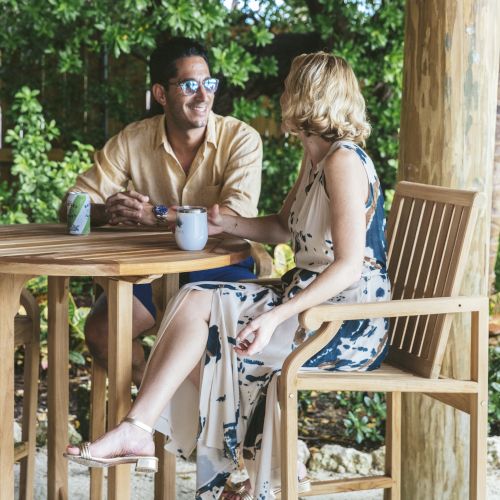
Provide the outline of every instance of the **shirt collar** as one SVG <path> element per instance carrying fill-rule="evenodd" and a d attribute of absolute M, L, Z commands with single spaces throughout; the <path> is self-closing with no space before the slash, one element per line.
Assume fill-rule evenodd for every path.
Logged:
<path fill-rule="evenodd" d="M 171 151 L 172 149 L 166 134 L 165 119 L 166 119 L 164 113 L 158 121 L 158 123 L 155 144 L 157 148 L 163 144 L 167 151 Z M 206 132 L 204 142 L 208 142 L 212 144 L 215 149 L 217 149 L 215 114 L 211 111 L 210 111 L 207 123 Z"/>

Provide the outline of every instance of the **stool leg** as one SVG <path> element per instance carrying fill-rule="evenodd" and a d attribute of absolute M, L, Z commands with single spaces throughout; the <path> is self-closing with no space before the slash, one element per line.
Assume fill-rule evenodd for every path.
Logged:
<path fill-rule="evenodd" d="M 91 389 L 90 439 L 93 441 L 105 433 L 106 413 L 106 381 L 107 379 L 106 370 L 93 360 L 92 362 Z M 102 468 L 90 468 L 90 500 L 102 500 L 104 471 Z"/>
<path fill-rule="evenodd" d="M 385 469 L 385 474 L 390 476 L 394 479 L 394 484 L 392 488 L 384 490 L 384 500 L 400 500 L 401 480 L 401 392 L 391 392 L 386 395 L 387 408 L 386 431 L 386 446 Z"/>
<path fill-rule="evenodd" d="M 159 459 L 159 466 L 157 474 L 155 475 L 154 498 L 156 500 L 169 500 L 175 498 L 176 476 L 176 460 L 175 456 L 164 449 L 165 442 L 166 440 L 164 435 L 158 432 L 155 435 L 155 439 L 156 455 Z"/>
<path fill-rule="evenodd" d="M 20 460 L 20 484 L 19 488 L 20 500 L 32 500 L 34 493 L 34 477 L 36 446 L 36 417 L 38 397 L 39 361 L 40 352 L 39 337 L 35 332 L 34 338 L 31 343 L 25 345 L 24 382 L 23 414 L 22 425 L 22 440 L 27 443 L 28 449 L 28 455 Z"/>

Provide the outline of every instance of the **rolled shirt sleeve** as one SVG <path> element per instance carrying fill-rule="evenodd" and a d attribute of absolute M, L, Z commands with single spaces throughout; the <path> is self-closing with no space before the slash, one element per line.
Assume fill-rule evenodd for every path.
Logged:
<path fill-rule="evenodd" d="M 262 149 L 262 142 L 259 134 L 253 129 L 249 127 L 245 127 L 245 133 L 240 136 L 234 143 L 224 172 L 223 185 L 220 195 L 220 204 L 229 208 L 241 216 L 250 217 L 255 217 L 257 214 L 257 206 L 260 194 L 261 186 L 262 158 L 263 154 Z"/>
<path fill-rule="evenodd" d="M 129 170 L 129 166 L 123 142 L 122 132 L 109 140 L 103 148 L 95 153 L 93 167 L 78 176 L 75 185 L 68 191 L 83 191 L 88 193 L 93 203 L 104 203 L 108 197 L 126 188 L 131 178 Z"/>

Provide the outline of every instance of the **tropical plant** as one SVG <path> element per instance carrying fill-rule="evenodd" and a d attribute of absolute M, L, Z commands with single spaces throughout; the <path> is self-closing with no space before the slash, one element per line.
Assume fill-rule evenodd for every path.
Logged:
<path fill-rule="evenodd" d="M 39 91 L 24 87 L 16 94 L 13 109 L 17 114 L 16 125 L 6 133 L 6 142 L 12 146 L 13 162 L 11 173 L 14 179 L 9 185 L 5 180 L 0 185 L 0 223 L 54 222 L 58 220 L 58 211 L 62 197 L 66 191 L 74 182 L 78 173 L 91 166 L 90 153 L 93 147 L 74 141 L 74 151 L 68 151 L 62 161 L 49 160 L 48 154 L 52 147 L 52 143 L 60 134 L 55 121 L 46 119 L 41 105 L 37 98 Z"/>
<path fill-rule="evenodd" d="M 348 409 L 347 414 L 343 421 L 346 435 L 353 437 L 358 444 L 362 443 L 366 440 L 375 443 L 382 443 L 384 438 L 384 427 L 386 416 L 386 409 L 385 398 L 382 393 L 375 393 L 371 394 L 358 392 L 340 392 L 336 395 L 339 406 Z"/>

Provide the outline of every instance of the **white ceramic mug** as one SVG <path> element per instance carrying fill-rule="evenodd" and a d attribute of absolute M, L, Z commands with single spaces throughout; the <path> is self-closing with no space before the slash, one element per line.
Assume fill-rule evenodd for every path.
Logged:
<path fill-rule="evenodd" d="M 203 249 L 208 239 L 208 235 L 207 212 L 206 208 L 197 206 L 180 206 L 176 208 L 176 224 L 175 237 L 178 247 L 183 250 L 195 251 Z"/>

